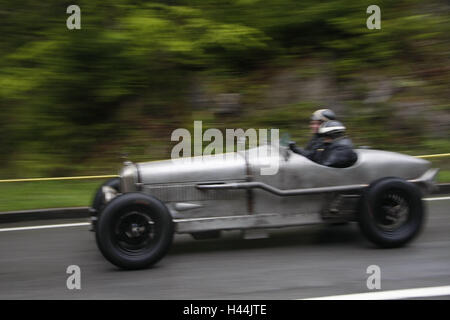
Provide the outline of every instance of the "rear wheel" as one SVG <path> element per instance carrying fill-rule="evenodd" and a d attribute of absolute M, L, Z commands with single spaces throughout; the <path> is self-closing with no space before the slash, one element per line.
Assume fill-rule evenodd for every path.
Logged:
<path fill-rule="evenodd" d="M 404 180 L 396 178 L 387 178 L 376 182 L 365 191 L 362 198 L 362 207 L 358 217 L 359 225 L 364 235 L 371 241 L 381 247 L 389 248 L 402 246 L 412 240 L 420 231 L 423 225 L 425 218 L 425 212 L 421 198 L 422 196 L 420 190 L 414 185 Z"/>
<path fill-rule="evenodd" d="M 168 251 L 173 240 L 174 228 L 172 218 L 165 205 L 157 199 L 148 195 L 137 193 L 129 193 L 118 197 L 113 200 L 105 207 L 100 216 L 97 224 L 96 241 L 101 252 L 108 261 L 121 268 L 126 269 L 140 269 L 148 267 L 159 261 Z"/>

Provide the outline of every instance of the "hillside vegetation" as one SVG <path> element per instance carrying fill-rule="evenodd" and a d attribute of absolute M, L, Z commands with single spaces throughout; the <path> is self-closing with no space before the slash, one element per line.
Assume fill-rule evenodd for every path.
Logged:
<path fill-rule="evenodd" d="M 279 128 L 290 133 L 301 144 L 308 139 L 308 117 L 319 105 L 333 108 L 348 127 L 350 136 L 356 144 L 415 154 L 450 152 L 450 85 L 449 5 L 447 1 L 402 0 L 377 2 L 381 9 L 381 30 L 369 30 L 366 26 L 367 8 L 373 1 L 329 0 L 175 0 L 171 1 L 89 0 L 75 1 L 81 9 L 81 30 L 66 29 L 67 8 L 73 1 L 0 0 L 0 26 L 2 33 L 0 44 L 0 172 L 2 178 L 114 173 L 120 167 L 121 153 L 136 161 L 168 158 L 175 143 L 169 140 L 175 128 L 192 128 L 194 120 L 203 120 L 203 128 Z M 449 160 L 442 160 L 439 165 L 445 169 Z"/>

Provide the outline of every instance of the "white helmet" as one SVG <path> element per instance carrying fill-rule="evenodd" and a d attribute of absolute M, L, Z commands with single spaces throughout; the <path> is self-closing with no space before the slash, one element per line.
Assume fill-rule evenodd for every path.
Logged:
<path fill-rule="evenodd" d="M 336 119 L 336 115 L 335 114 L 332 110 L 328 109 L 319 109 L 314 112 L 311 117 L 311 120 L 316 121 L 321 121 L 323 122 Z"/>
<path fill-rule="evenodd" d="M 323 123 L 318 129 L 318 133 L 323 136 L 332 136 L 336 134 L 340 134 L 345 132 L 346 128 L 341 122 L 334 120 L 330 121 L 328 121 Z"/>

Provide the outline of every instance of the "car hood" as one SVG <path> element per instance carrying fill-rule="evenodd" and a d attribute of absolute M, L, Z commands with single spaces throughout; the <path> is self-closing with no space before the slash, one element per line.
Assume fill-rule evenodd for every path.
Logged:
<path fill-rule="evenodd" d="M 206 156 L 180 158 L 176 159 L 138 163 L 137 166 L 139 173 L 140 182 L 146 185 L 151 184 L 181 183 L 192 182 L 229 181 L 242 180 L 246 180 L 246 161 L 244 155 L 239 153 L 234 152 L 225 154 Z"/>

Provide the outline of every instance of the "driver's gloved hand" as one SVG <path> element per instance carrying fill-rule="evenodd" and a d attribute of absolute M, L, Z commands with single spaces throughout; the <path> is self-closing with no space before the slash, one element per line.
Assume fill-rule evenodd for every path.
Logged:
<path fill-rule="evenodd" d="M 290 150 L 294 150 L 296 147 L 296 142 L 294 141 L 289 141 L 288 144 L 288 146 Z"/>
<path fill-rule="evenodd" d="M 305 153 L 305 151 L 301 148 L 296 146 L 296 143 L 293 141 L 289 141 L 288 144 L 289 149 L 293 152 L 301 155 L 306 156 Z"/>

